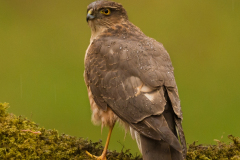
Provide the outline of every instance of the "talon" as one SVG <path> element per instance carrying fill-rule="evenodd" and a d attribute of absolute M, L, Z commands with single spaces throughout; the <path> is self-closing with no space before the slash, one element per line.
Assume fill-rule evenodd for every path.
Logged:
<path fill-rule="evenodd" d="M 96 158 L 96 157 L 87 151 L 86 150 L 86 154 L 92 158 Z"/>
<path fill-rule="evenodd" d="M 86 154 L 92 158 L 94 158 L 98 160 L 107 160 L 106 157 L 107 156 L 102 155 L 98 157 L 98 156 L 93 155 L 87 151 L 86 150 Z"/>

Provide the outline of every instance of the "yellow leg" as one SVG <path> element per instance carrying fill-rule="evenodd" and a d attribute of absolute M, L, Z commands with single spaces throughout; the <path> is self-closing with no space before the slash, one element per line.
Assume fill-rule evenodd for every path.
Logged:
<path fill-rule="evenodd" d="M 114 125 L 113 126 L 109 128 L 109 131 L 106 143 L 103 151 L 101 156 L 98 157 L 91 154 L 87 151 L 85 152 L 92 158 L 96 158 L 98 160 L 108 160 L 106 158 L 107 150 L 110 140 L 111 135 Z"/>

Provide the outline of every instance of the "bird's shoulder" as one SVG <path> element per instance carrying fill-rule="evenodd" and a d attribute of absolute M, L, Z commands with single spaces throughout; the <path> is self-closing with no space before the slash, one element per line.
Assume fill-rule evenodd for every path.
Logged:
<path fill-rule="evenodd" d="M 163 45 L 155 40 L 137 31 L 133 33 L 129 29 L 124 32 L 112 34 L 115 32 L 113 28 L 111 28 L 103 34 L 97 37 L 91 44 L 88 50 L 85 66 L 89 85 L 96 99 L 101 99 L 99 102 L 106 101 L 110 106 L 114 106 L 114 102 L 122 100 L 126 100 L 132 97 L 141 98 L 139 99 L 144 100 L 144 91 L 138 97 L 138 86 L 146 86 L 152 90 L 150 92 L 157 90 L 156 99 L 161 99 L 164 103 L 164 98 L 158 91 L 160 89 L 164 86 L 166 87 L 170 98 L 173 103 L 173 107 L 176 114 L 181 117 L 180 105 L 177 88 L 172 65 L 169 55 Z M 149 114 L 143 115 L 140 116 L 131 121 L 138 121 Z M 163 112 L 164 104 L 163 102 L 161 110 L 152 110 L 157 113 Z M 141 102 L 145 105 L 151 105 L 147 103 Z M 120 103 L 126 102 L 124 101 Z"/>
<path fill-rule="evenodd" d="M 92 54 L 96 55 L 97 54 L 106 57 L 109 55 L 117 54 L 121 55 L 121 59 L 125 59 L 128 58 L 141 56 L 142 57 L 150 59 L 152 58 L 156 59 L 157 62 L 158 60 L 158 64 L 173 69 L 169 54 L 168 53 L 164 47 L 162 43 L 159 42 L 154 39 L 147 36 L 137 27 L 130 23 L 130 24 L 126 25 L 128 24 L 117 25 L 113 27 L 109 28 L 102 33 L 90 44 L 89 49 L 87 54 Z"/>
<path fill-rule="evenodd" d="M 163 85 L 163 82 L 168 82 L 175 87 L 172 62 L 168 53 L 161 43 L 152 38 L 149 37 L 142 33 L 139 28 L 138 28 L 132 24 L 124 25 L 120 26 L 116 26 L 107 30 L 92 42 L 89 48 L 87 55 L 87 66 L 102 66 L 103 70 L 103 74 L 109 71 L 118 70 L 122 70 L 138 77 L 146 83 L 154 87 Z"/>

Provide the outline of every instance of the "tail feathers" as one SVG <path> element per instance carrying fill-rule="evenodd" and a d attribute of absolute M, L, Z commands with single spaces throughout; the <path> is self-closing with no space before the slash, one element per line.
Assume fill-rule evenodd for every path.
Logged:
<path fill-rule="evenodd" d="M 169 127 L 164 115 L 160 115 L 147 117 L 142 121 L 138 123 L 134 124 L 132 124 L 132 128 L 137 131 L 141 134 L 153 139 L 158 140 L 163 140 L 178 151 L 180 152 L 182 151 L 182 147 L 177 137 L 176 136 Z"/>
<path fill-rule="evenodd" d="M 183 158 L 186 159 L 187 151 L 187 147 L 185 138 L 183 130 L 181 123 L 181 119 L 176 117 L 175 116 L 175 121 L 177 128 L 178 132 L 182 147 L 182 150 Z"/>
<path fill-rule="evenodd" d="M 142 150 L 143 159 L 146 160 L 183 160 L 183 158 L 182 153 L 176 150 L 172 147 L 166 142 L 162 140 L 155 140 L 147 137 L 141 134 L 140 135 Z"/>

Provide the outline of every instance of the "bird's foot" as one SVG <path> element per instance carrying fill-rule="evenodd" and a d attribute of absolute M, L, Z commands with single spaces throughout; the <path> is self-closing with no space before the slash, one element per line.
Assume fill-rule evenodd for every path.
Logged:
<path fill-rule="evenodd" d="M 95 158 L 97 160 L 107 160 L 106 155 L 103 155 L 102 153 L 102 155 L 98 157 L 98 156 L 93 155 L 87 151 L 86 150 L 86 154 L 90 156 L 91 158 Z"/>

